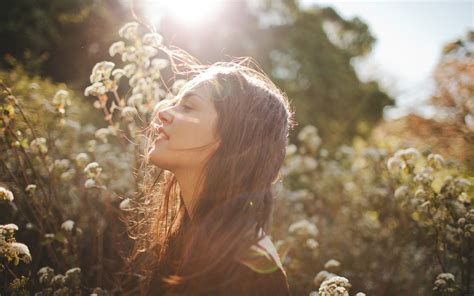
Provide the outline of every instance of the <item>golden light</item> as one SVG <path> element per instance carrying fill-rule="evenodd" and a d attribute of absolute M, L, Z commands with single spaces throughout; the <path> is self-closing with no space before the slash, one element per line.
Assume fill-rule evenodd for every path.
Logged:
<path fill-rule="evenodd" d="M 198 0 L 200 1 L 192 0 L 144 0 L 143 3 L 147 17 L 154 22 L 157 22 L 165 13 L 170 15 L 183 24 L 195 25 L 201 22 L 215 14 L 220 5 L 225 1 L 221 0 Z"/>

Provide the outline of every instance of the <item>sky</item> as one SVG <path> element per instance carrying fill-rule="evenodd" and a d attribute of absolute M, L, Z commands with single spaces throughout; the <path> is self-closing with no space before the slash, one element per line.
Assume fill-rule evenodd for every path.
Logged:
<path fill-rule="evenodd" d="M 427 106 L 426 101 L 433 88 L 433 81 L 431 74 L 440 56 L 443 45 L 465 36 L 469 29 L 474 30 L 474 0 L 417 1 L 411 0 L 388 1 L 384 0 L 374 1 L 334 1 L 300 0 L 302 6 L 317 4 L 323 6 L 332 6 L 344 19 L 351 19 L 356 16 L 368 24 L 370 30 L 377 40 L 371 54 L 363 60 L 355 61 L 354 65 L 361 80 L 371 79 L 375 76 L 390 95 L 396 98 L 397 104 L 396 108 L 386 108 L 383 116 L 387 119 L 393 119 L 404 115 L 409 112 L 414 112 L 429 118 L 432 114 L 432 109 Z"/>
<path fill-rule="evenodd" d="M 387 107 L 384 111 L 384 118 L 389 119 L 395 119 L 412 111 L 426 117 L 433 116 L 433 109 L 428 106 L 426 102 L 433 91 L 434 85 L 431 74 L 440 57 L 442 48 L 446 43 L 454 41 L 465 36 L 469 29 L 474 31 L 474 0 L 344 0 L 298 0 L 303 7 L 312 5 L 331 6 L 345 19 L 351 19 L 357 16 L 368 24 L 370 32 L 377 39 L 370 55 L 362 59 L 354 59 L 353 64 L 361 80 L 378 80 L 383 89 L 390 95 L 396 99 L 396 107 Z M 148 8 L 150 20 L 160 18 L 156 11 L 162 11 L 165 6 L 190 25 L 200 21 L 208 15 L 213 13 L 212 9 L 215 3 L 221 1 L 225 2 L 234 0 L 172 0 L 168 1 L 148 0 L 143 0 Z"/>

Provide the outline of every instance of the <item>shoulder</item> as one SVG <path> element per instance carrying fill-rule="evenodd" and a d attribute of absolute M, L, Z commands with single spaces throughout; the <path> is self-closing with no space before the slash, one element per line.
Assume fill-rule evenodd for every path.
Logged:
<path fill-rule="evenodd" d="M 281 270 L 284 274 L 286 276 L 281 260 L 276 248 L 268 235 L 261 229 L 259 234 L 260 240 L 256 244 L 252 245 L 248 251 L 247 255 L 238 262 L 246 266 L 252 270 L 259 273 L 270 273 L 279 270 Z"/>
<path fill-rule="evenodd" d="M 245 284 L 247 291 L 252 291 L 256 293 L 255 295 L 289 295 L 289 288 L 286 273 L 282 265 L 281 260 L 276 248 L 268 235 L 266 235 L 261 229 L 261 238 L 256 244 L 251 246 L 246 256 L 239 261 L 240 282 Z"/>

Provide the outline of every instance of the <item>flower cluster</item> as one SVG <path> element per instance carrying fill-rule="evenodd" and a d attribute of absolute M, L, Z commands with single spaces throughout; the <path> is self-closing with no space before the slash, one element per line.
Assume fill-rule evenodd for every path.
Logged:
<path fill-rule="evenodd" d="M 8 262 L 13 262 L 17 266 L 21 260 L 25 263 L 31 263 L 32 257 L 28 248 L 25 244 L 17 242 L 16 241 L 14 236 L 16 231 L 18 231 L 18 226 L 12 223 L 4 225 L 0 225 L 0 258 L 4 258 Z"/>
<path fill-rule="evenodd" d="M 436 291 L 441 293 L 444 295 L 456 295 L 456 294 L 459 290 L 456 284 L 455 277 L 453 274 L 449 273 L 442 273 L 437 275 L 434 285 L 433 291 Z"/>
<path fill-rule="evenodd" d="M 457 284 L 466 282 L 454 272 L 463 269 L 465 274 L 469 256 L 467 252 L 472 235 L 472 181 L 452 159 L 447 160 L 441 155 L 431 151 L 421 152 L 416 147 L 401 148 L 384 143 L 378 147 L 361 140 L 353 146 L 340 146 L 331 156 L 325 149 L 309 150 L 305 142 L 311 142 L 310 138 L 317 136 L 317 128 L 303 128 L 299 137 L 300 145 L 291 144 L 287 146 L 285 163 L 280 171 L 285 178 L 281 188 L 275 190 L 281 198 L 277 202 L 274 214 L 279 221 L 291 221 L 290 228 L 286 225 L 276 225 L 278 238 L 291 241 L 293 250 L 285 263 L 290 279 L 302 283 L 292 291 L 300 295 L 315 286 L 319 288 L 325 280 L 338 275 L 351 275 L 351 281 L 361 285 L 368 294 L 374 293 L 383 286 L 402 294 L 407 292 L 403 284 L 408 280 L 413 287 L 420 280 L 428 283 L 433 275 L 428 273 L 419 273 L 418 269 L 431 270 L 433 263 L 440 263 L 431 257 L 434 246 L 442 259 L 441 264 L 456 275 Z M 339 261 L 328 260 L 315 277 L 314 268 L 329 255 L 348 263 L 342 271 Z M 389 277 L 389 266 L 396 261 L 401 274 Z M 428 294 L 432 286 L 419 286 L 416 291 L 408 291 L 417 294 Z M 317 229 L 318 237 L 308 235 L 313 228 Z M 367 271 L 368 265 L 359 263 L 369 260 L 371 271 Z M 304 275 L 291 277 L 295 273 Z M 404 262 L 414 262 L 410 266 Z M 311 165 L 312 160 L 318 165 Z M 421 233 L 425 240 L 420 240 Z M 313 295 L 320 295 L 314 290 Z"/>
<path fill-rule="evenodd" d="M 40 154 L 45 154 L 48 152 L 48 148 L 46 144 L 46 139 L 42 137 L 40 137 L 32 140 L 30 144 L 30 148 L 33 153 L 37 154 L 42 153 Z"/>
<path fill-rule="evenodd" d="M 318 292 L 320 296 L 349 296 L 348 292 L 351 287 L 351 285 L 348 280 L 344 277 L 337 276 L 333 276 L 323 282 L 320 287 Z"/>
<path fill-rule="evenodd" d="M 13 201 L 14 199 L 14 197 L 11 191 L 5 188 L 0 186 L 0 200 L 9 201 Z"/>
<path fill-rule="evenodd" d="M 316 225 L 305 219 L 296 222 L 290 225 L 288 229 L 289 233 L 292 234 L 307 236 L 317 236 L 319 232 L 316 226 Z"/>
<path fill-rule="evenodd" d="M 103 61 L 96 64 L 92 71 L 90 78 L 91 85 L 85 89 L 85 96 L 92 95 L 100 98 L 94 105 L 98 108 L 106 108 L 106 104 L 108 100 L 107 93 L 112 92 L 115 99 L 115 105 L 120 106 L 121 113 L 121 117 L 130 122 L 138 112 L 145 113 L 151 112 L 160 99 L 166 96 L 166 92 L 161 87 L 161 70 L 169 66 L 168 60 L 157 57 L 159 49 L 162 43 L 162 36 L 157 33 L 151 32 L 141 36 L 139 23 L 131 22 L 124 25 L 119 31 L 119 35 L 123 40 L 116 41 L 109 47 L 109 54 L 111 57 L 120 56 L 123 67 L 119 68 L 115 68 L 115 63 L 108 61 Z M 127 78 L 132 91 L 128 99 L 118 97 L 117 91 L 119 84 L 121 78 Z M 113 113 L 114 107 L 106 112 Z"/>
<path fill-rule="evenodd" d="M 37 273 L 38 280 L 42 287 L 41 291 L 35 294 L 39 296 L 54 295 L 75 295 L 80 293 L 81 275 L 81 269 L 77 267 L 67 270 L 65 274 L 56 274 L 52 268 L 45 266 L 40 269 Z"/>

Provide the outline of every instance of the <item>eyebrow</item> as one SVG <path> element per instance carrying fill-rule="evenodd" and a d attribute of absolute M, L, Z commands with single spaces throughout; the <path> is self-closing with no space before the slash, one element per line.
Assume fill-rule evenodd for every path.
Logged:
<path fill-rule="evenodd" d="M 198 97 L 200 100 L 204 100 L 205 99 L 196 93 L 191 91 L 187 91 L 189 92 L 186 92 L 182 95 L 181 100 L 188 99 L 190 99 L 192 97 Z"/>

